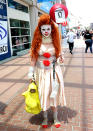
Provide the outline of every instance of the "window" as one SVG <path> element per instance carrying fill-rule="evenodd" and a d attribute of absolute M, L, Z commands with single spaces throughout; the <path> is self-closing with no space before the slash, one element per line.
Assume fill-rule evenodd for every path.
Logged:
<path fill-rule="evenodd" d="M 16 2 L 17 1 L 9 0 L 8 1 L 8 5 L 11 9 L 12 8 L 25 12 L 28 13 L 28 7 L 25 6 L 21 4 Z"/>
<path fill-rule="evenodd" d="M 30 47 L 31 41 L 30 30 L 30 26 L 28 21 L 23 21 L 14 19 L 10 19 L 10 26 L 11 38 L 12 44 L 13 54 L 16 52 L 14 51 L 18 52 L 22 50 L 29 49 Z"/>

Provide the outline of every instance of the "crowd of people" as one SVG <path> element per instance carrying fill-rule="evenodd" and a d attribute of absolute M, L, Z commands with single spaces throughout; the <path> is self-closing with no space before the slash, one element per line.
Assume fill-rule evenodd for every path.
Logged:
<path fill-rule="evenodd" d="M 77 33 L 74 33 L 72 29 L 70 29 L 66 36 L 67 38 L 67 42 L 69 45 L 69 50 L 72 55 L 72 51 L 74 47 L 74 40 L 75 38 L 79 39 L 80 37 L 81 36 L 82 36 L 84 41 L 85 41 L 86 46 L 85 49 L 85 53 L 87 53 L 89 47 L 90 49 L 91 54 L 93 51 L 92 50 L 93 36 L 93 30 L 91 29 L 92 30 L 88 30 L 88 29 L 84 31 L 84 30 L 80 32 L 77 31 Z"/>

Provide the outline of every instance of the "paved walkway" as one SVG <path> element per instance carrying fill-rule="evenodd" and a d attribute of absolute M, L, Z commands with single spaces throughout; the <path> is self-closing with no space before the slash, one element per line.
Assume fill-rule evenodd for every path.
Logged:
<path fill-rule="evenodd" d="M 62 126 L 58 129 L 56 129 L 53 125 L 53 120 L 52 118 L 53 114 L 51 110 L 49 110 L 49 117 L 48 115 L 50 127 L 47 129 L 42 129 L 40 125 L 43 121 L 42 112 L 38 115 L 32 115 L 28 113 L 25 112 L 24 107 L 25 105 L 23 96 L 21 96 L 21 93 L 25 91 L 27 87 L 28 83 L 27 75 L 28 69 L 30 65 L 29 61 L 29 54 L 21 56 L 20 57 L 0 65 L 0 109 L 2 109 L 0 112 L 0 131 L 93 131 L 93 54 L 87 53 L 86 55 L 84 52 L 84 48 L 75 48 L 73 52 L 73 55 L 70 54 L 68 50 L 64 50 L 65 54 L 65 70 L 64 74 L 65 90 L 67 105 L 66 107 L 58 107 L 58 115 L 60 122 L 61 120 Z"/>

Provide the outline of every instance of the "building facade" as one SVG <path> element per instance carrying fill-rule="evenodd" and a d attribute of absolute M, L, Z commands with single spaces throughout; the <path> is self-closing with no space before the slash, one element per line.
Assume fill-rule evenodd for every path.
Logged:
<path fill-rule="evenodd" d="M 0 61 L 7 58 L 12 56 L 14 55 L 18 55 L 18 53 L 19 53 L 25 50 L 25 51 L 29 49 L 31 45 L 31 40 L 33 36 L 34 29 L 37 23 L 37 18 L 39 13 L 40 16 L 40 10 L 39 12 L 37 8 L 37 13 L 36 10 L 34 8 L 34 3 L 30 0 L 30 4 L 28 1 L 29 0 L 23 1 L 25 0 L 0 0 Z"/>
<path fill-rule="evenodd" d="M 19 0 L 17 1 L 12 0 L 8 0 L 7 7 L 8 20 L 9 36 L 11 51 L 11 55 L 17 55 L 17 52 L 19 52 L 23 50 L 29 49 L 30 48 L 31 40 L 30 20 L 29 13 L 29 7 L 27 3 L 26 5 L 26 3 Z"/>

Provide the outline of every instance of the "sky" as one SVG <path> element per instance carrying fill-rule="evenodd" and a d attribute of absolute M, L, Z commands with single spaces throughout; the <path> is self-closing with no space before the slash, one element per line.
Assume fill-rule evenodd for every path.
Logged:
<path fill-rule="evenodd" d="M 66 4 L 68 9 L 74 16 L 79 18 L 82 23 L 86 25 L 93 22 L 93 0 L 66 0 Z"/>

